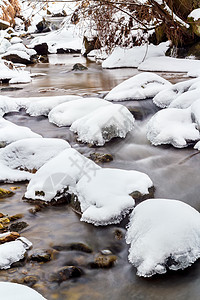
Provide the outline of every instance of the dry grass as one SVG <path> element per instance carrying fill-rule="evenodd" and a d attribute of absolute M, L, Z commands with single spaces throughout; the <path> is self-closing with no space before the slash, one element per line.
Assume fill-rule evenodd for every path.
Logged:
<path fill-rule="evenodd" d="M 4 0 L 4 6 L 1 7 L 2 11 L 0 18 L 10 23 L 10 25 L 14 25 L 14 19 L 17 14 L 19 14 L 20 10 L 20 5 L 18 1 L 19 0 Z"/>

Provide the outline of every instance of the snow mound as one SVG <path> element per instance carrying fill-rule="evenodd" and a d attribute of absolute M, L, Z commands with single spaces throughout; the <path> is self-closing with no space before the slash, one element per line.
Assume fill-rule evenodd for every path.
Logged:
<path fill-rule="evenodd" d="M 173 100 L 169 106 L 169 107 L 180 108 L 178 109 L 183 109 L 187 108 L 193 104 L 196 100 L 200 99 L 200 88 L 198 89 L 192 90 L 188 90 L 188 91 L 182 94 Z"/>
<path fill-rule="evenodd" d="M 81 118 L 90 113 L 95 111 L 97 109 L 104 106 L 111 105 L 108 101 L 98 98 L 83 98 L 85 99 L 80 99 L 74 102 L 70 102 L 61 104 L 52 109 L 48 117 L 50 122 L 55 124 L 60 127 L 63 126 L 69 126 L 75 121 L 80 118 Z"/>
<path fill-rule="evenodd" d="M 169 42 L 164 42 L 157 46 L 156 46 L 152 44 L 148 45 L 136 46 L 130 49 L 122 48 L 119 47 L 115 48 L 111 55 L 102 63 L 102 67 L 105 68 L 115 68 L 128 67 L 132 67 L 137 68 L 142 61 L 146 58 L 153 57 L 164 56 L 166 51 L 169 47 Z"/>
<path fill-rule="evenodd" d="M 8 121 L 3 118 L 0 118 L 0 147 L 3 147 L 15 141 L 27 138 L 42 138 L 40 135 L 35 133 L 28 128 L 27 127 L 19 126 L 13 123 Z"/>
<path fill-rule="evenodd" d="M 162 56 L 164 57 L 151 57 L 147 59 L 139 65 L 138 69 L 141 71 L 161 72 L 179 72 L 186 73 L 194 69 L 199 68 L 200 68 L 200 62 L 199 60 L 189 59 L 181 59 Z"/>
<path fill-rule="evenodd" d="M 199 212 L 190 206 L 178 200 L 156 199 L 149 199 L 139 204 L 134 210 L 131 215 L 126 237 L 126 242 L 130 244 L 129 255 L 129 260 L 137 269 L 137 275 L 147 277 L 149 277 L 157 273 L 161 274 L 165 273 L 168 269 L 174 270 L 185 269 L 197 260 L 200 256 L 200 219 Z"/>
<path fill-rule="evenodd" d="M 125 138 L 126 134 L 133 129 L 134 123 L 134 118 L 133 116 L 126 107 L 118 104 L 114 104 L 112 105 L 106 106 L 98 109 L 82 118 L 74 122 L 70 128 L 70 130 L 78 134 L 78 140 L 83 142 L 97 145 L 101 146 L 115 137 Z"/>
<path fill-rule="evenodd" d="M 33 300 L 46 300 L 45 298 L 36 291 L 32 289 L 31 288 L 20 284 L 7 282 L 0 282 L 0 286 L 1 294 L 3 299 L 11 300 L 15 299 L 16 300 L 28 300 L 26 299 Z"/>
<path fill-rule="evenodd" d="M 198 8 L 194 10 L 188 15 L 188 18 L 193 18 L 194 21 L 196 21 L 200 19 L 200 8 Z"/>
<path fill-rule="evenodd" d="M 35 97 L 33 97 L 29 98 L 29 105 L 28 103 L 26 112 L 31 116 L 38 116 L 42 115 L 47 116 L 52 109 L 62 103 L 70 101 L 73 101 L 81 98 L 80 96 L 70 95 L 64 95 L 64 96 L 44 97 L 39 97 L 41 98 Z"/>
<path fill-rule="evenodd" d="M 182 94 L 190 90 L 194 90 L 194 89 L 198 88 L 199 82 L 200 82 L 199 79 L 195 79 L 197 78 L 189 80 L 182 82 L 180 82 L 175 84 L 170 87 L 168 87 L 164 90 L 159 92 L 153 99 L 154 104 L 155 104 L 159 107 L 164 108 L 168 107 L 172 102 Z M 196 83 L 197 85 L 197 86 L 195 85 Z"/>
<path fill-rule="evenodd" d="M 111 101 L 120 101 L 131 100 L 135 99 L 136 100 L 140 100 L 153 97 L 158 93 L 164 89 L 171 86 L 171 83 L 158 75 L 157 74 L 144 72 L 144 73 L 139 74 L 128 79 L 123 82 L 114 88 L 109 92 L 105 98 L 106 100 Z"/>
<path fill-rule="evenodd" d="M 13 99 L 9 97 L 5 96 L 1 96 L 0 101 L 0 117 L 1 117 L 5 116 L 3 115 L 10 112 L 15 112 L 19 111 L 20 108 L 18 103 Z"/>
<path fill-rule="evenodd" d="M 10 168 L 0 161 L 0 182 L 17 182 L 29 180 L 32 178 L 33 174 L 31 174 L 28 172 L 16 170 L 14 170 Z"/>
<path fill-rule="evenodd" d="M 70 148 L 70 145 L 65 141 L 61 139 L 51 138 L 30 138 L 28 139 L 24 139 L 14 142 L 2 149 L 0 149 L 0 161 L 12 169 L 16 169 L 33 171 L 38 170 L 41 166 L 54 157 L 67 148 Z"/>
<path fill-rule="evenodd" d="M 27 240 L 24 237 L 22 240 L 19 238 L 14 241 L 8 242 L 0 245 L 0 269 L 8 269 L 13 263 L 23 259 L 27 249 L 29 249 L 32 244 Z M 2 236 L 6 235 L 4 234 L 0 235 Z"/>
<path fill-rule="evenodd" d="M 191 106 L 191 110 L 192 118 L 194 121 L 195 122 L 196 122 L 198 128 L 200 131 L 200 96 L 198 101 L 197 99 Z"/>
<path fill-rule="evenodd" d="M 129 210 L 133 208 L 135 204 L 135 201 L 130 194 L 136 191 L 140 192 L 143 195 L 149 193 L 148 189 L 153 186 L 153 184 L 149 177 L 145 174 L 140 172 L 115 169 L 104 168 L 96 170 L 96 172 L 89 172 L 81 178 L 76 187 L 76 193 L 81 206 L 82 216 L 81 220 L 96 225 L 106 225 L 115 223 L 119 223 Z"/>
<path fill-rule="evenodd" d="M 191 108 L 189 107 L 188 109 L 184 109 L 168 108 L 157 112 L 150 120 L 147 126 L 147 137 L 150 142 L 155 146 L 163 144 L 171 144 L 175 147 L 180 148 L 187 146 L 187 141 L 197 141 L 200 137 L 199 131 L 196 128 L 196 124 L 192 122 L 191 113 Z"/>
<path fill-rule="evenodd" d="M 63 151 L 55 157 L 42 166 L 32 178 L 28 185 L 25 197 L 29 199 L 37 199 L 45 201 L 50 201 L 53 199 L 57 200 L 61 196 L 65 195 L 66 191 L 68 193 L 70 192 L 69 188 L 74 188 L 79 179 L 90 170 L 96 171 L 99 167 L 92 161 L 88 159 L 82 155 L 74 149 L 70 148 Z"/>

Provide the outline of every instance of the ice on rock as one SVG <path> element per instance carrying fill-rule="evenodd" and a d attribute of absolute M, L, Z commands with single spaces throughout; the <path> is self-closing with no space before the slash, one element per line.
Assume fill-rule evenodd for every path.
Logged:
<path fill-rule="evenodd" d="M 153 99 L 154 104 L 155 104 L 159 107 L 164 108 L 168 107 L 172 102 L 182 94 L 190 90 L 190 91 L 195 89 L 197 87 L 193 85 L 197 83 L 199 83 L 199 79 L 195 79 L 197 78 L 189 80 L 182 82 L 180 82 L 175 84 L 170 87 L 168 87 L 162 91 L 159 92 Z"/>
<path fill-rule="evenodd" d="M 63 126 L 69 126 L 75 121 L 80 118 L 81 118 L 90 113 L 96 110 L 101 107 L 109 105 L 111 105 L 112 104 L 107 101 L 99 98 L 87 98 L 83 99 L 82 97 L 82 99 L 72 102 L 64 103 L 57 106 L 53 109 L 50 112 L 48 117 L 50 122 L 55 124 L 60 127 Z"/>
<path fill-rule="evenodd" d="M 38 170 L 41 166 L 64 150 L 70 147 L 69 143 L 64 140 L 55 138 L 31 138 L 27 139 L 23 139 L 12 143 L 0 150 L 0 162 L 1 162 L 12 169 L 28 170 L 31 171 Z"/>
<path fill-rule="evenodd" d="M 199 131 L 196 128 L 196 124 L 192 122 L 191 113 L 191 109 L 190 107 L 186 109 L 167 108 L 157 112 L 150 120 L 147 126 L 147 137 L 150 142 L 155 146 L 163 144 L 171 144 L 175 147 L 180 148 L 187 146 L 187 141 L 197 141 L 200 137 Z"/>
<path fill-rule="evenodd" d="M 19 111 L 20 107 L 18 103 L 13 99 L 9 97 L 5 96 L 1 96 L 0 101 L 0 117 L 1 117 L 5 116 L 3 115 L 9 112 L 15 112 Z"/>
<path fill-rule="evenodd" d="M 134 117 L 126 107 L 122 105 L 118 104 L 113 104 L 108 106 L 102 107 L 76 121 L 71 125 L 70 130 L 78 134 L 78 140 L 83 142 L 97 145 L 101 146 L 115 137 L 125 138 L 126 134 L 132 130 L 134 125 Z"/>
<path fill-rule="evenodd" d="M 2 299 L 11 300 L 46 300 L 45 298 L 36 291 L 31 288 L 24 285 L 15 283 L 7 282 L 0 282 L 0 287 L 1 295 Z"/>
<path fill-rule="evenodd" d="M 8 242 L 0 245 L 0 269 L 8 269 L 13 263 L 18 261 L 24 258 L 26 251 L 26 250 L 30 248 L 30 245 L 32 245 L 27 239 L 28 243 L 28 244 L 23 241 L 24 240 L 17 239 L 14 241 Z"/>
<path fill-rule="evenodd" d="M 83 176 L 78 183 L 76 187 L 76 194 L 80 203 L 82 214 L 81 220 L 96 225 L 106 225 L 120 222 L 125 215 L 134 207 L 135 201 L 130 194 L 136 191 L 140 192 L 143 195 L 149 193 L 148 189 L 153 186 L 151 179 L 146 174 L 131 170 L 124 170 L 116 169 L 102 168 L 93 172 L 91 171 Z"/>
<path fill-rule="evenodd" d="M 76 186 L 76 184 L 84 174 L 86 174 L 91 170 L 95 172 L 99 167 L 92 161 L 88 159 L 82 155 L 74 149 L 70 148 L 63 151 L 55 157 L 42 166 L 32 178 L 28 185 L 25 197 L 29 199 L 37 199 L 45 201 L 50 201 L 54 199 L 56 200 L 59 199 L 60 195 L 67 193 Z"/>
<path fill-rule="evenodd" d="M 184 269 L 188 267 L 200 257 L 200 213 L 190 206 L 178 200 L 160 199 L 149 199 L 139 204 L 134 210 L 131 215 L 126 236 L 126 241 L 130 246 L 128 259 L 137 269 L 137 275 L 147 277 L 149 277 L 157 273 L 162 274 L 166 272 L 168 268 L 172 270 Z"/>
<path fill-rule="evenodd" d="M 19 126 L 13 123 L 8 121 L 3 118 L 0 118 L 0 147 L 3 147 L 15 141 L 27 138 L 42 138 L 40 135 L 35 133 L 28 128 L 27 127 Z"/>
<path fill-rule="evenodd" d="M 70 102 L 81 98 L 80 96 L 70 95 L 62 95 L 64 96 L 45 97 L 39 97 L 41 98 L 36 97 L 32 97 L 30 98 L 30 102 L 28 106 L 26 111 L 29 115 L 34 116 L 38 116 L 42 115 L 47 116 L 52 109 L 62 103 L 70 101 Z M 35 100 L 36 98 L 36 102 Z"/>
<path fill-rule="evenodd" d="M 161 91 L 171 87 L 172 86 L 170 82 L 164 79 L 158 75 L 153 73 L 145 72 L 140 74 L 139 74 L 132 77 L 126 80 L 114 88 L 106 95 L 105 99 L 109 101 L 114 101 L 137 100 L 141 100 L 154 97 L 155 95 Z"/>

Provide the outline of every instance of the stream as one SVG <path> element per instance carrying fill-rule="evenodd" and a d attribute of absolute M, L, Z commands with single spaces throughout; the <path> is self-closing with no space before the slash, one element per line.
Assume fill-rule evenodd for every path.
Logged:
<path fill-rule="evenodd" d="M 51 249 L 56 245 L 75 243 L 84 243 L 92 248 L 93 253 L 86 253 L 79 251 L 63 251 L 55 252 L 54 259 L 46 263 L 28 262 L 24 265 L 18 265 L 8 270 L 0 270 L 0 281 L 6 281 L 23 282 L 23 278 L 28 275 L 37 276 L 38 282 L 31 286 L 49 300 L 124 300 L 128 299 L 141 300 L 199 300 L 200 260 L 184 271 L 176 271 L 146 279 L 136 276 L 136 270 L 128 261 L 128 247 L 124 240 L 125 228 L 129 218 L 124 219 L 121 224 L 104 227 L 97 227 L 80 221 L 80 217 L 67 205 L 45 208 L 33 215 L 29 210 L 35 206 L 22 200 L 27 183 L 18 184 L 0 184 L 4 188 L 15 186 L 20 187 L 12 197 L 0 200 L 0 212 L 10 215 L 21 213 L 25 214 L 22 220 L 30 225 L 22 231 L 21 235 L 27 238 L 34 244 L 28 255 L 46 249 Z M 153 147 L 146 138 L 145 128 L 149 119 L 158 109 L 150 100 L 140 101 L 128 101 L 120 103 L 129 108 L 136 118 L 134 130 L 124 139 L 115 139 L 102 147 L 90 147 L 76 142 L 76 136 L 65 127 L 59 128 L 49 123 L 47 117 L 31 117 L 22 110 L 18 113 L 10 113 L 5 116 L 6 119 L 18 125 L 26 126 L 45 137 L 61 138 L 67 140 L 73 147 L 86 156 L 93 152 L 108 153 L 113 156 L 113 161 L 108 163 L 101 163 L 102 167 L 139 170 L 149 175 L 155 186 L 155 198 L 177 199 L 189 204 L 200 211 L 199 193 L 200 189 L 199 185 L 200 179 L 199 165 L 200 155 L 190 146 L 186 149 L 176 149 L 171 146 Z M 71 94 L 86 96 L 101 96 L 124 80 L 140 72 L 136 69 L 126 69 L 102 70 L 101 66 L 88 60 L 80 55 L 66 54 L 49 55 L 50 64 L 39 64 L 26 68 L 33 73 L 45 73 L 46 76 L 37 77 L 29 84 L 9 85 L 23 89 L 15 91 L 7 91 L 2 89 L 7 85 L 0 85 L 1 94 L 13 97 L 48 96 Z M 50 281 L 50 276 L 56 269 L 68 265 L 74 265 L 80 267 L 83 271 L 82 276 L 58 283 Z M 118 259 L 112 268 L 94 268 L 88 267 L 100 250 L 109 249 Z M 186 79 L 184 74 L 161 73 L 160 75 L 174 83 Z M 70 71 L 75 63 L 81 63 L 87 66 L 89 70 L 77 72 Z"/>

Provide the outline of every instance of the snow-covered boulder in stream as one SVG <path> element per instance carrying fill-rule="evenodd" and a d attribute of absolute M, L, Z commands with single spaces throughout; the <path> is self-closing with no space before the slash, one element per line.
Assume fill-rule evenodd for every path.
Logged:
<path fill-rule="evenodd" d="M 167 108 L 157 112 L 150 120 L 147 126 L 147 137 L 150 142 L 155 146 L 165 144 L 171 144 L 175 147 L 180 148 L 187 147 L 187 141 L 196 141 L 200 139 L 200 135 L 198 130 L 196 128 L 196 124 L 192 122 L 191 113 L 191 109 L 190 107 L 186 109 Z"/>
<path fill-rule="evenodd" d="M 4 119 L 5 118 L 0 118 L 0 147 L 3 147 L 15 141 L 27 138 L 42 138 L 42 136 L 38 134 L 35 133 L 28 128 L 27 127 L 19 126 L 11 122 Z"/>
<path fill-rule="evenodd" d="M 55 157 L 42 166 L 33 176 L 27 188 L 25 195 L 25 197 L 29 199 L 33 199 L 45 201 L 58 200 L 61 198 L 66 196 L 66 194 L 70 193 L 70 189 L 75 187 L 77 183 L 83 175 L 88 173 L 90 170 L 96 172 L 100 167 L 93 162 L 82 155 L 74 149 L 70 148 L 63 151 Z"/>
<path fill-rule="evenodd" d="M 52 138 L 30 138 L 28 139 L 24 139 L 14 142 L 2 149 L 0 149 L 0 161 L 7 166 L 13 169 L 18 169 L 23 170 L 34 171 L 38 170 L 41 166 L 64 150 L 70 147 L 69 143 L 64 140 L 60 139 Z"/>
<path fill-rule="evenodd" d="M 131 215 L 126 237 L 126 242 L 130 244 L 129 255 L 129 260 L 137 269 L 137 275 L 147 277 L 149 277 L 157 273 L 162 274 L 166 272 L 168 268 L 172 270 L 184 269 L 193 264 L 200 256 L 200 213 L 190 206 L 178 200 L 160 199 L 149 199 L 139 204 L 134 210 Z"/>
<path fill-rule="evenodd" d="M 189 90 L 185 92 L 176 98 L 170 103 L 169 107 L 171 107 L 183 109 L 187 108 L 193 104 L 196 100 L 200 99 L 200 87 L 199 89 Z"/>
<path fill-rule="evenodd" d="M 139 74 L 132 77 L 126 80 L 118 85 L 114 88 L 106 95 L 105 100 L 112 101 L 138 100 L 141 100 L 154 97 L 156 94 L 165 89 L 171 87 L 171 83 L 158 75 L 153 73 L 144 72 L 144 73 Z"/>
<path fill-rule="evenodd" d="M 199 87 L 200 87 L 200 79 L 198 78 L 194 78 L 196 79 L 193 79 L 177 83 L 168 87 L 165 89 L 159 92 L 153 99 L 154 104 L 155 104 L 159 107 L 164 108 L 168 107 L 171 103 L 175 101 L 176 98 L 180 97 L 180 96 L 188 91 L 190 91 L 194 90 Z"/>
<path fill-rule="evenodd" d="M 62 103 L 76 100 L 81 98 L 80 96 L 70 95 L 62 95 L 64 96 L 39 97 L 41 98 L 35 97 L 31 97 L 27 99 L 29 99 L 29 103 L 26 104 L 26 112 L 31 116 L 38 116 L 42 115 L 47 116 L 52 109 Z M 23 97 L 22 99 L 22 105 L 23 103 Z"/>
<path fill-rule="evenodd" d="M 153 185 L 152 181 L 146 174 L 131 170 L 126 170 L 103 168 L 97 170 L 94 172 L 89 172 L 81 178 L 76 187 L 76 194 L 80 203 L 82 215 L 81 220 L 96 225 L 105 225 L 119 223 L 123 218 L 135 205 L 134 192 L 140 193 L 141 196 L 149 194 L 149 190 Z"/>
<path fill-rule="evenodd" d="M 45 298 L 36 291 L 32 289 L 31 288 L 20 284 L 8 282 L 0 282 L 0 287 L 1 295 L 2 299 L 11 300 L 15 299 L 16 300 L 46 300 Z"/>
<path fill-rule="evenodd" d="M 60 127 L 63 126 L 69 126 L 75 121 L 96 110 L 101 107 L 109 105 L 111 105 L 111 103 L 105 100 L 98 98 L 82 98 L 82 99 L 72 102 L 64 103 L 57 106 L 53 109 L 50 112 L 48 117 L 50 122 L 55 124 Z"/>
<path fill-rule="evenodd" d="M 16 239 L 16 240 L 8 242 L 5 243 L 0 245 L 0 269 L 8 269 L 13 263 L 18 261 L 24 258 L 27 249 L 28 250 L 32 245 L 32 244 L 30 241 L 23 237 L 20 237 Z M 1 234 L 0 233 L 0 237 L 3 237 L 9 234 L 9 232 Z"/>
<path fill-rule="evenodd" d="M 101 146 L 115 137 L 125 138 L 127 133 L 133 129 L 135 119 L 128 109 L 124 106 L 119 104 L 114 104 L 108 106 L 102 107 L 76 121 L 71 125 L 70 130 L 78 134 L 78 140 L 83 142 Z"/>
<path fill-rule="evenodd" d="M 13 182 L 17 182 L 29 180 L 32 178 L 33 174 L 32 174 L 28 172 L 18 170 L 14 170 L 7 166 L 1 161 L 0 162 L 0 182 L 6 182 L 10 183 Z"/>

